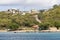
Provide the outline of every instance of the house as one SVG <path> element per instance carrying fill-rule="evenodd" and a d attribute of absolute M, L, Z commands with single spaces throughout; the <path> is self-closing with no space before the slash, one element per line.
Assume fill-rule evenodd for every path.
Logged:
<path fill-rule="evenodd" d="M 16 13 L 20 13 L 19 9 L 9 9 L 8 8 L 7 13 L 11 13 L 15 14 Z"/>
<path fill-rule="evenodd" d="M 29 11 L 22 11 L 22 15 L 28 14 L 32 13 Z"/>
<path fill-rule="evenodd" d="M 29 11 L 24 11 L 23 10 L 22 15 L 29 14 L 36 14 L 41 13 L 37 10 L 33 9 Z"/>
<path fill-rule="evenodd" d="M 33 9 L 31 10 L 31 14 L 36 14 L 41 13 L 37 10 Z"/>

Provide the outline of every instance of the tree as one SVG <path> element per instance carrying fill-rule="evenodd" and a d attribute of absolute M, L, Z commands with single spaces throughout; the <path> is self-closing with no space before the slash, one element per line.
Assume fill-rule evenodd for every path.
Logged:
<path fill-rule="evenodd" d="M 41 23 L 39 26 L 39 30 L 48 30 L 49 28 L 49 24 L 45 23 Z"/>
<path fill-rule="evenodd" d="M 60 27 L 60 21 L 56 21 L 55 24 L 54 24 L 57 29 L 59 29 Z"/>
<path fill-rule="evenodd" d="M 9 24 L 8 29 L 13 30 L 17 30 L 19 28 L 18 24 L 14 23 L 10 23 L 12 24 Z"/>

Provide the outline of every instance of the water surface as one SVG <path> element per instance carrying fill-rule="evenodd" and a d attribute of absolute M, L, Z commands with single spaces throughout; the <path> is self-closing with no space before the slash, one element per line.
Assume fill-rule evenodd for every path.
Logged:
<path fill-rule="evenodd" d="M 46 32 L 36 33 L 20 33 L 8 32 L 0 32 L 0 40 L 60 40 L 60 32 L 48 32 L 50 33 Z"/>

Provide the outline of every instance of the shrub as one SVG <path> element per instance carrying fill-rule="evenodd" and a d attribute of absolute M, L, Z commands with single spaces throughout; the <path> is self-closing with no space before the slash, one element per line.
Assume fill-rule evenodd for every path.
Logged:
<path fill-rule="evenodd" d="M 45 23 L 43 23 L 39 25 L 39 30 L 48 30 L 49 28 L 49 24 Z"/>
<path fill-rule="evenodd" d="M 8 27 L 8 29 L 13 30 L 17 30 L 19 28 L 18 24 L 14 23 L 10 24 Z"/>

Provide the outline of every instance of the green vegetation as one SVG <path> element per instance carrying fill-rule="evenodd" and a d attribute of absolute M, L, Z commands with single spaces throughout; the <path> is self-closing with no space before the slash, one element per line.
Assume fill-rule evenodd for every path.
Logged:
<path fill-rule="evenodd" d="M 10 25 L 6 28 L 13 30 L 17 30 L 19 26 L 17 25 L 19 24 L 14 23 L 10 23 L 12 24 L 8 24 Z"/>
<path fill-rule="evenodd" d="M 41 23 L 39 26 L 39 30 L 48 30 L 49 28 L 49 24 L 47 23 Z"/>
<path fill-rule="evenodd" d="M 27 27 L 27 28 L 30 27 L 30 28 L 34 25 L 39 25 L 39 29 L 42 30 L 46 30 L 50 28 L 48 27 L 56 27 L 58 30 L 60 26 L 60 5 L 54 5 L 53 8 L 51 8 L 48 10 L 47 11 L 41 10 L 39 14 L 35 14 L 36 15 L 38 15 L 38 17 L 41 21 L 42 23 L 37 22 L 34 16 L 34 14 L 30 14 L 28 14 L 28 13 L 24 15 L 18 14 L 15 15 L 11 13 L 0 12 L 0 29 L 7 29 L 16 30 L 21 27 L 24 27 L 22 28 Z M 15 16 L 12 16 L 13 15 Z"/>
<path fill-rule="evenodd" d="M 40 28 L 42 23 L 44 25 L 41 27 L 45 26 L 47 27 L 43 29 L 45 29 L 51 27 L 56 27 L 58 30 L 60 27 L 60 5 L 54 5 L 53 8 L 50 9 L 42 13 L 38 14 L 38 18 L 43 22 L 40 24 Z"/>
<path fill-rule="evenodd" d="M 16 30 L 21 27 L 24 27 L 22 28 L 26 27 L 30 27 L 31 29 L 32 25 L 38 24 L 38 23 L 33 16 L 34 15 L 29 14 L 23 15 L 19 14 L 15 15 L 11 13 L 0 12 L 0 29 L 7 29 Z M 13 15 L 15 16 L 12 16 Z"/>

